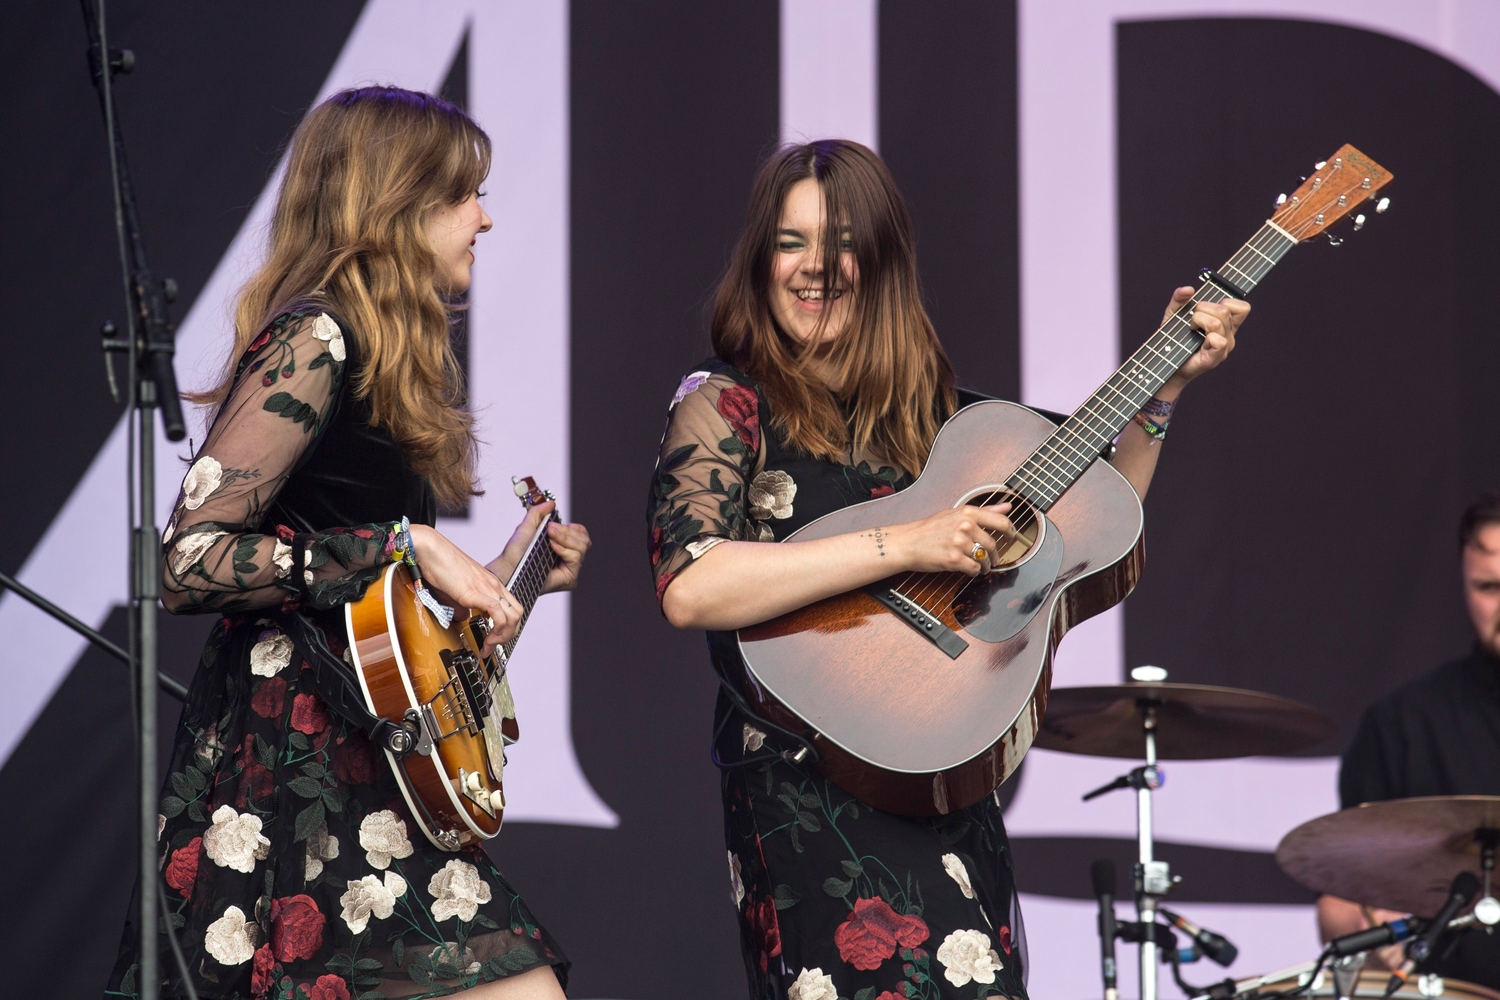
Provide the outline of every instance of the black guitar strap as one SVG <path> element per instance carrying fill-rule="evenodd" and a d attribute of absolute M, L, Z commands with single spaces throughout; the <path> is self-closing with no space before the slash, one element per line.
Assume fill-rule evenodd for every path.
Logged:
<path fill-rule="evenodd" d="M 292 640 L 298 654 L 311 665 L 318 694 L 330 708 L 365 731 L 377 745 L 399 759 L 411 753 L 417 744 L 415 728 L 411 723 L 393 721 L 376 715 L 367 707 L 361 687 L 352 667 L 332 652 L 322 631 L 310 622 L 304 615 L 293 612 L 276 616 L 284 631 Z"/>

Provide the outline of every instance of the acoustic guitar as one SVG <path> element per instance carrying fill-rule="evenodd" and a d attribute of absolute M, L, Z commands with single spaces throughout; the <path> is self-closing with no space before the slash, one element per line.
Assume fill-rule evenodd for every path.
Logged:
<path fill-rule="evenodd" d="M 753 708 L 771 722 L 804 737 L 819 771 L 848 792 L 885 811 L 917 816 L 943 814 L 979 801 L 1012 774 L 1031 745 L 1046 709 L 1053 652 L 1068 629 L 1122 601 L 1136 585 L 1144 565 L 1143 516 L 1139 498 L 1125 478 L 1099 456 L 1142 407 L 1204 342 L 1189 322 L 1196 303 L 1246 297 L 1293 246 L 1318 236 L 1385 185 L 1391 174 L 1347 144 L 1319 167 L 1226 264 L 1206 272 L 1194 295 L 1059 427 L 1020 404 L 986 400 L 957 411 L 941 428 L 922 474 L 907 490 L 827 514 L 785 539 L 803 541 L 919 520 L 949 506 L 1008 504 L 1018 535 L 990 574 L 908 573 L 814 604 L 737 633 L 745 670 L 739 687 Z"/>
<path fill-rule="evenodd" d="M 352 659 L 368 708 L 375 714 L 399 723 L 410 733 L 410 751 L 403 755 L 384 751 L 406 803 L 426 837 L 439 848 L 451 851 L 495 836 L 501 827 L 505 805 L 503 786 L 504 748 L 520 738 L 513 700 L 506 675 L 508 661 L 557 558 L 547 540 L 547 525 L 558 520 L 555 511 L 533 535 L 506 586 L 523 610 L 518 632 L 486 658 L 480 655 L 491 621 L 480 612 L 462 608 L 446 628 L 418 598 L 412 577 L 404 563 L 391 564 L 358 601 L 347 603 L 345 617 Z M 553 498 L 528 477 L 515 480 L 515 492 L 527 509 Z"/>

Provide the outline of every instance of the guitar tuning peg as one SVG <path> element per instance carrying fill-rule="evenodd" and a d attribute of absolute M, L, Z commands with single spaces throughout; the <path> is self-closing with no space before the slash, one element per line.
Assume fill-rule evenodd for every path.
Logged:
<path fill-rule="evenodd" d="M 1336 247 L 1341 246 L 1345 242 L 1343 238 L 1334 236 L 1331 232 L 1325 234 L 1330 245 Z"/>
<path fill-rule="evenodd" d="M 1378 214 L 1382 214 L 1390 207 L 1391 199 L 1388 197 L 1382 197 L 1375 207 L 1375 212 Z"/>
<path fill-rule="evenodd" d="M 1353 227 L 1353 231 L 1357 232 L 1361 230 L 1365 224 L 1366 220 L 1366 216 L 1362 213 L 1355 216 Z"/>
<path fill-rule="evenodd" d="M 1315 170 L 1319 170 L 1323 169 L 1326 165 L 1327 161 L 1318 161 L 1315 165 Z"/>
<path fill-rule="evenodd" d="M 1280 193 L 1275 200 L 1275 205 L 1279 207 L 1285 204 L 1288 196 L 1284 193 Z"/>

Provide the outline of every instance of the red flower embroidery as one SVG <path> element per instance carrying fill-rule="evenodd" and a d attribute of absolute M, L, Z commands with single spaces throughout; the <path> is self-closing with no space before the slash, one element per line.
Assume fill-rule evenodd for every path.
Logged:
<path fill-rule="evenodd" d="M 338 779 L 347 784 L 369 784 L 374 781 L 376 759 L 374 746 L 361 735 L 351 734 L 336 743 L 332 750 L 332 762 Z"/>
<path fill-rule="evenodd" d="M 253 354 L 257 352 L 269 342 L 272 334 L 272 328 L 269 327 L 263 331 L 246 347 L 246 354 Z"/>
<path fill-rule="evenodd" d="M 294 541 L 295 535 L 295 531 L 291 528 L 285 525 L 277 525 L 275 531 L 278 539 L 285 543 L 290 544 Z"/>
<path fill-rule="evenodd" d="M 762 971 L 767 971 L 770 958 L 781 954 L 782 946 L 774 900 L 768 896 L 758 902 L 750 901 L 746 903 L 744 914 L 752 936 L 759 947 L 759 963 Z"/>
<path fill-rule="evenodd" d="M 891 991 L 886 991 L 875 997 L 874 1000 L 907 1000 L 906 993 L 898 993 Z"/>
<path fill-rule="evenodd" d="M 273 953 L 278 960 L 283 962 L 313 958 L 321 946 L 326 919 L 312 898 L 304 894 L 273 899 L 270 916 Z"/>
<path fill-rule="evenodd" d="M 251 700 L 251 708 L 254 713 L 263 718 L 278 718 L 284 709 L 284 700 L 287 687 L 287 681 L 278 675 L 261 681 Z"/>
<path fill-rule="evenodd" d="M 267 995 L 275 983 L 275 971 L 276 965 L 270 944 L 268 943 L 260 946 L 255 952 L 253 958 L 251 990 L 254 998 L 261 1000 Z"/>
<path fill-rule="evenodd" d="M 853 911 L 835 931 L 834 937 L 841 959 L 860 970 L 876 970 L 883 961 L 892 957 L 899 946 L 913 949 L 931 934 L 925 922 L 916 916 L 898 914 L 882 899 L 861 899 L 855 901 Z"/>
<path fill-rule="evenodd" d="M 663 600 L 665 591 L 677 574 L 675 573 L 664 573 L 656 580 L 656 594 L 659 608 Z"/>
<path fill-rule="evenodd" d="M 336 975 L 328 974 L 319 977 L 314 985 L 310 987 L 303 987 L 307 990 L 309 1000 L 350 1000 L 350 993 L 344 980 Z"/>
<path fill-rule="evenodd" d="M 1007 926 L 1002 926 L 998 932 L 998 937 L 1000 946 L 1005 955 L 1009 956 L 1012 951 L 1012 938 L 1011 929 Z"/>
<path fill-rule="evenodd" d="M 658 563 L 660 558 L 664 533 L 660 527 L 653 527 L 648 544 L 648 550 L 650 555 L 651 563 L 653 569 Z"/>
<path fill-rule="evenodd" d="M 722 391 L 716 404 L 718 412 L 728 421 L 743 444 L 752 451 L 758 450 L 760 436 L 758 403 L 755 391 L 745 386 L 736 385 Z"/>
<path fill-rule="evenodd" d="M 317 698 L 311 694 L 297 694 L 294 698 L 290 719 L 292 728 L 307 735 L 315 735 L 327 729 L 331 724 L 328 714 Z"/>
<path fill-rule="evenodd" d="M 252 802 L 261 800 L 271 793 L 273 788 L 273 776 L 271 771 L 257 762 L 250 765 L 241 773 L 236 794 L 236 804 L 239 809 L 246 809 L 247 801 Z"/>
<path fill-rule="evenodd" d="M 893 486 L 887 484 L 875 487 L 871 489 L 870 494 L 871 499 L 877 498 L 894 494 L 895 490 Z"/>
<path fill-rule="evenodd" d="M 188 843 L 174 852 L 164 871 L 164 878 L 168 886 L 178 891 L 183 898 L 190 899 L 197 875 L 202 843 L 202 836 L 194 838 Z"/>

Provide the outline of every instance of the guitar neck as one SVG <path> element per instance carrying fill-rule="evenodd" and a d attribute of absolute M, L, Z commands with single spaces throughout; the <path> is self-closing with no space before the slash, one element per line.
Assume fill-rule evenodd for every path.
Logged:
<path fill-rule="evenodd" d="M 547 539 L 547 527 L 552 523 L 561 523 L 554 512 L 537 532 L 507 583 L 507 590 L 520 602 L 522 609 L 521 621 L 514 636 L 502 645 L 505 657 L 509 658 L 532 611 L 549 575 L 559 562 Z"/>
<path fill-rule="evenodd" d="M 1215 302 L 1248 294 L 1299 240 L 1274 222 L 1268 221 L 1217 272 L 1213 272 L 1184 304 L 1024 462 L 1005 484 L 1043 511 L 1049 509 L 1122 431 L 1140 410 L 1203 344 L 1204 336 L 1190 324 L 1198 302 Z"/>

